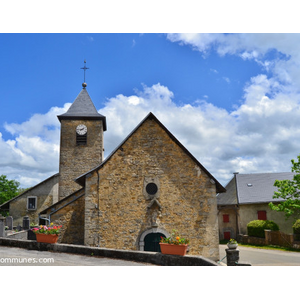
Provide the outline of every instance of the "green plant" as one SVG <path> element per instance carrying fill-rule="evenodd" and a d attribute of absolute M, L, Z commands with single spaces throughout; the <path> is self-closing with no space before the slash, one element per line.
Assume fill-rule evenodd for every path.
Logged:
<path fill-rule="evenodd" d="M 237 241 L 234 239 L 230 239 L 228 242 L 228 244 L 237 244 Z"/>
<path fill-rule="evenodd" d="M 58 235 L 62 226 L 53 226 L 53 223 L 51 223 L 50 226 L 47 227 L 46 225 L 40 225 L 40 227 L 33 228 L 32 231 L 37 234 L 54 234 Z"/>
<path fill-rule="evenodd" d="M 296 220 L 292 227 L 293 229 L 294 234 L 300 234 L 300 219 L 299 219 L 297 220 Z"/>
<path fill-rule="evenodd" d="M 284 212 L 286 219 L 292 216 L 296 219 L 300 216 L 300 195 L 299 191 L 300 187 L 300 155 L 297 157 L 298 161 L 291 159 L 292 165 L 291 171 L 295 174 L 292 180 L 276 180 L 274 185 L 279 190 L 274 192 L 273 198 L 276 199 L 285 200 L 275 204 L 270 201 L 269 207 L 274 210 L 280 212 Z"/>
<path fill-rule="evenodd" d="M 274 222 L 270 220 L 253 220 L 247 224 L 248 235 L 251 236 L 264 238 L 265 236 L 264 230 L 266 229 L 270 230 L 277 231 L 279 230 L 279 226 Z"/>
<path fill-rule="evenodd" d="M 161 237 L 160 243 L 164 243 L 178 245 L 189 244 L 189 240 L 185 238 L 181 238 L 179 235 L 177 230 L 173 230 L 171 235 L 169 236 L 171 237 Z"/>

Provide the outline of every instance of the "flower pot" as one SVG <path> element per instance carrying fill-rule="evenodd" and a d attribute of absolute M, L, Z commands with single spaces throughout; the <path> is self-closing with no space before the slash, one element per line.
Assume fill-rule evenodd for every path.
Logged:
<path fill-rule="evenodd" d="M 48 243 L 57 243 L 58 237 L 58 235 L 54 234 L 42 234 L 38 233 L 37 232 L 36 237 L 37 242 Z"/>
<path fill-rule="evenodd" d="M 184 256 L 186 253 L 188 245 L 187 244 L 177 245 L 164 243 L 160 243 L 161 253 L 165 254 L 178 255 Z"/>
<path fill-rule="evenodd" d="M 236 244 L 232 244 L 228 243 L 227 246 L 229 249 L 236 249 L 238 245 L 236 242 Z"/>

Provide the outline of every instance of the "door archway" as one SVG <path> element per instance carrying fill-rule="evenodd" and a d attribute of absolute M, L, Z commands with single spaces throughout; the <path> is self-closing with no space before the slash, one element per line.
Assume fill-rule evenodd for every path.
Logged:
<path fill-rule="evenodd" d="M 161 236 L 165 237 L 170 235 L 168 233 L 166 230 L 157 228 L 152 228 L 147 230 L 142 233 L 139 239 L 139 250 L 142 251 L 147 251 L 160 252 L 159 241 Z"/>
<path fill-rule="evenodd" d="M 146 235 L 144 239 L 144 251 L 159 252 L 161 252 L 159 243 L 161 238 L 161 236 L 165 237 L 165 235 L 161 233 L 150 233 Z"/>

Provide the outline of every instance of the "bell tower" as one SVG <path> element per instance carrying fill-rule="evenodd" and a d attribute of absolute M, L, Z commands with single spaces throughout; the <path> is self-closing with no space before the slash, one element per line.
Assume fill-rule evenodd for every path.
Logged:
<path fill-rule="evenodd" d="M 106 117 L 98 113 L 86 89 L 87 84 L 84 82 L 82 85 L 83 88 L 67 112 L 58 116 L 58 118 L 61 124 L 60 147 L 60 151 L 59 172 L 60 176 L 59 185 L 59 199 L 62 199 L 81 188 L 74 180 L 79 176 L 99 165 L 103 159 L 103 132 L 106 131 Z"/>

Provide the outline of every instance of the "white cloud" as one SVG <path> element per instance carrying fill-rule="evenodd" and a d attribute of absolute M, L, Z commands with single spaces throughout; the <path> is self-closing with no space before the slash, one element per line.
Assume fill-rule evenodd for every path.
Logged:
<path fill-rule="evenodd" d="M 300 116 L 299 97 L 300 78 L 299 53 L 300 35 L 253 34 L 244 35 L 200 34 L 168 34 L 168 40 L 190 46 L 208 56 L 210 51 L 216 51 L 221 55 L 237 55 L 244 59 L 252 59 L 266 68 L 266 74 L 257 74 L 245 85 L 243 103 L 237 104 L 231 113 L 208 102 L 208 95 L 201 99 L 195 99 L 192 103 L 179 106 L 180 98 L 175 103 L 173 91 L 159 83 L 149 86 L 144 85 L 132 95 L 127 96 L 120 94 L 107 100 L 106 104 L 99 112 L 107 117 L 108 129 L 104 136 L 106 156 L 129 134 L 151 110 L 158 118 L 183 144 L 223 185 L 232 177 L 232 173 L 236 171 L 243 173 L 258 172 L 273 172 L 290 171 L 290 160 L 300 153 L 300 131 L 299 122 Z M 26 122 L 19 124 L 6 124 L 5 128 L 14 136 L 11 140 L 5 140 L 0 136 L 0 165 L 2 173 L 10 175 L 15 179 L 20 179 L 23 185 L 32 185 L 58 171 L 59 123 L 56 116 L 66 111 L 70 104 L 66 104 L 63 108 L 52 108 L 44 115 L 35 115 Z M 278 56 L 266 57 L 267 52 L 276 49 Z"/>
<path fill-rule="evenodd" d="M 2 154 L 0 157 L 1 174 L 5 174 L 10 178 L 17 180 L 24 186 L 28 187 L 36 184 L 42 180 L 52 175 L 58 171 L 59 149 L 60 124 L 56 116 L 63 113 L 69 108 L 70 103 L 66 103 L 63 108 L 53 107 L 45 114 L 35 114 L 27 121 L 20 124 L 5 124 L 4 127 L 14 138 L 5 141 L 0 132 L 0 150 Z"/>
<path fill-rule="evenodd" d="M 216 51 L 220 56 L 231 55 L 236 55 L 244 59 L 253 59 L 267 70 L 272 72 L 272 76 L 283 82 L 292 85 L 289 87 L 299 91 L 300 87 L 300 54 L 298 50 L 300 47 L 300 34 L 276 34 L 272 33 L 266 34 L 207 34 L 203 33 L 197 34 L 182 34 L 168 34 L 167 37 L 171 42 L 177 42 L 181 45 L 190 45 L 194 50 L 202 52 L 205 56 L 209 55 L 210 51 Z M 265 55 L 269 53 L 276 50 L 277 55 L 271 60 Z"/>
<path fill-rule="evenodd" d="M 299 98 L 297 94 L 290 94 L 288 98 L 284 93 L 279 92 L 272 97 L 266 95 L 275 87 L 280 92 L 280 87 L 276 81 L 260 75 L 251 79 L 250 83 L 245 88 L 245 102 L 230 113 L 203 100 L 182 106 L 176 105 L 173 99 L 174 95 L 167 87 L 158 83 L 150 87 L 143 84 L 141 90 L 136 90 L 135 95 L 125 96 L 121 94 L 107 100 L 104 108 L 98 111 L 107 117 L 108 129 L 104 136 L 106 156 L 129 134 L 151 110 L 161 121 L 206 168 L 224 185 L 234 171 L 245 172 L 258 172 L 289 171 L 289 166 L 290 159 L 296 156 L 300 147 L 300 129 L 297 124 L 300 117 L 300 111 L 298 103 Z M 70 104 L 66 104 L 63 108 L 52 108 L 44 115 L 35 115 L 29 120 L 21 124 L 7 124 L 6 128 L 15 135 L 15 139 L 6 141 L 0 140 L 1 152 L 6 154 L 0 158 L 0 165 L 13 177 L 22 180 L 22 184 L 35 184 L 39 180 L 52 175 L 58 171 L 59 139 L 59 123 L 56 116 L 66 111 Z"/>

